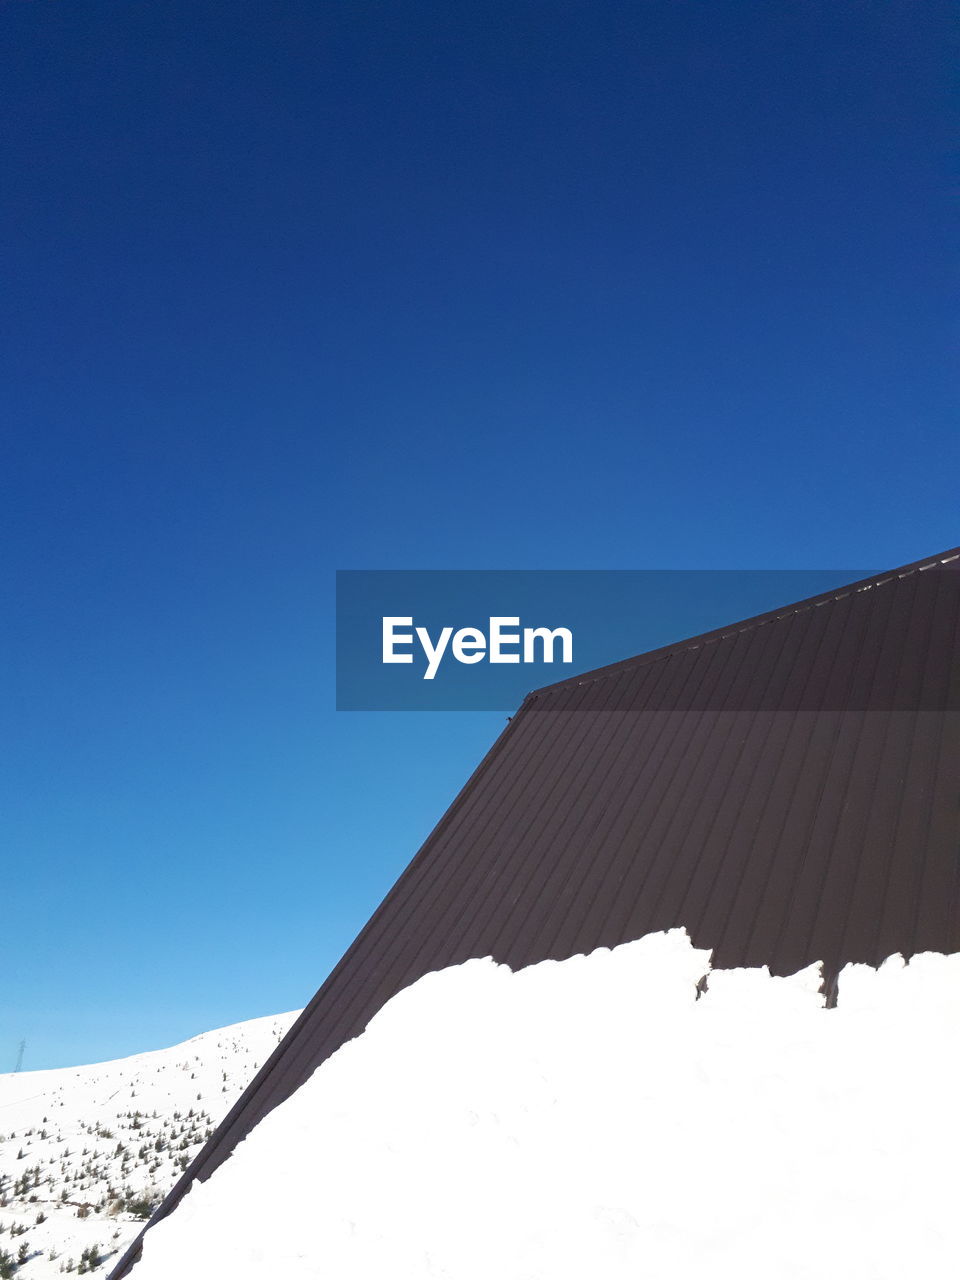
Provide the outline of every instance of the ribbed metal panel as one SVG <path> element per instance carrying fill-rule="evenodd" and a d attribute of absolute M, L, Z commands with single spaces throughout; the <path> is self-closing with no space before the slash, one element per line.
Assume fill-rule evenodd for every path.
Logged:
<path fill-rule="evenodd" d="M 195 1178 L 206 1178 L 265 1114 L 293 1093 L 331 1053 L 360 1032 L 386 1000 L 427 972 L 487 954 L 514 967 L 614 946 L 657 930 L 685 925 L 696 946 L 713 949 L 715 967 L 767 964 L 780 975 L 823 960 L 829 984 L 846 961 L 878 963 L 889 954 L 960 950 L 960 552 L 954 551 L 547 688 L 530 695 L 348 952 L 156 1214 L 169 1214 Z M 119 1280 L 137 1260 L 139 1241 L 111 1274 Z"/>

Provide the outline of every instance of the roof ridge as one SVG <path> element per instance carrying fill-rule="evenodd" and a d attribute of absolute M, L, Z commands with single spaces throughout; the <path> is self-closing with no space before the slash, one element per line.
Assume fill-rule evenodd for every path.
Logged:
<path fill-rule="evenodd" d="M 626 671 L 652 665 L 676 655 L 732 638 L 763 626 L 911 575 L 960 560 L 960 545 L 899 567 L 882 571 L 838 588 L 731 623 L 633 656 L 530 691 L 524 700 L 524 705 L 544 695 L 612 678 Z"/>

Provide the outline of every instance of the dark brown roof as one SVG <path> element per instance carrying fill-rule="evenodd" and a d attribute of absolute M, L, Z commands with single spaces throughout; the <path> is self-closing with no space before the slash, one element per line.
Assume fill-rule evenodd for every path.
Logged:
<path fill-rule="evenodd" d="M 846 961 L 877 963 L 893 952 L 960 951 L 960 551 L 956 550 L 531 693 L 351 947 L 164 1203 L 156 1217 L 168 1214 L 196 1178 L 205 1179 L 264 1115 L 294 1092 L 329 1054 L 358 1034 L 387 999 L 428 972 L 486 954 L 515 968 L 634 940 L 651 931 L 685 925 L 697 947 L 713 949 L 715 967 L 765 964 L 781 975 L 823 960 L 829 984 Z M 118 1280 L 139 1256 L 136 1243 L 112 1274 Z"/>

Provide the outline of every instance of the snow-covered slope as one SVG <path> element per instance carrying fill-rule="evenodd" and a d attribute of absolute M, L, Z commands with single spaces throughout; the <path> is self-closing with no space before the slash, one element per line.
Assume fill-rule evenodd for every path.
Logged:
<path fill-rule="evenodd" d="M 824 1009 L 816 966 L 789 979 L 773 979 L 762 969 L 711 973 L 700 999 L 696 988 L 709 963 L 680 930 L 609 950 L 514 972 L 485 959 L 427 976 L 389 1002 L 361 1036 L 334 1054 L 294 1096 L 266 1117 L 208 1182 L 194 1187 L 171 1216 L 151 1230 L 133 1280 L 259 1280 L 268 1275 L 290 1280 L 636 1280 L 954 1280 L 960 1246 L 955 1156 L 960 1140 L 955 1078 L 960 1054 L 960 956 L 928 955 L 843 971 L 838 1008 Z"/>
<path fill-rule="evenodd" d="M 709 972 L 709 957 L 678 931 L 513 973 L 488 958 L 427 976 L 389 1002 L 361 1036 L 334 1054 L 294 1096 L 267 1117 L 208 1182 L 194 1187 L 171 1217 L 151 1230 L 133 1279 L 346 1280 L 639 1280 L 953 1280 L 960 1246 L 954 1154 L 960 1139 L 954 1080 L 960 1055 L 960 956 L 929 955 L 843 970 L 837 1009 L 824 1010 L 816 966 L 786 980 L 756 970 Z M 291 1013 L 207 1033 L 172 1049 L 89 1067 L 0 1077 L 0 1254 L 27 1252 L 17 1280 L 45 1280 L 90 1269 L 83 1259 L 95 1245 L 102 1275 L 142 1225 L 136 1215 L 168 1188 L 296 1015 Z"/>
<path fill-rule="evenodd" d="M 74 1068 L 0 1075 L 0 1256 L 25 1254 L 26 1261 L 14 1272 L 18 1280 L 49 1280 L 66 1272 L 96 1270 L 102 1275 L 140 1229 L 153 1204 L 169 1189 L 297 1015 L 290 1013 L 244 1022 L 198 1036 L 175 1047 L 105 1063 Z M 92 1269 L 85 1260 L 93 1247 L 104 1262 Z"/>

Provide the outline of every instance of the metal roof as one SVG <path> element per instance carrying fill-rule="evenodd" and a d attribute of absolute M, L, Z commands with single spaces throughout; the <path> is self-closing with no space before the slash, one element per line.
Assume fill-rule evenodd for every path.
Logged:
<path fill-rule="evenodd" d="M 154 1221 L 171 1212 L 194 1179 L 206 1179 L 262 1117 L 294 1092 L 331 1053 L 359 1033 L 389 998 L 428 972 L 486 954 L 515 968 L 631 941 L 649 932 L 685 925 L 697 947 L 713 949 L 715 968 L 764 965 L 782 975 L 823 960 L 828 988 L 846 961 L 878 963 L 891 953 L 960 950 L 960 548 L 546 688 L 529 695 L 369 922 L 155 1215 Z M 138 1240 L 114 1270 L 112 1280 L 127 1274 L 140 1252 Z"/>

